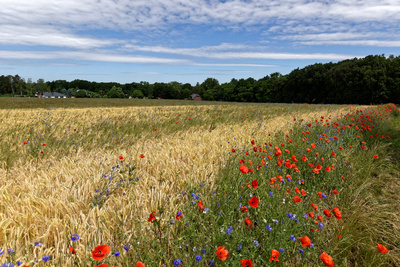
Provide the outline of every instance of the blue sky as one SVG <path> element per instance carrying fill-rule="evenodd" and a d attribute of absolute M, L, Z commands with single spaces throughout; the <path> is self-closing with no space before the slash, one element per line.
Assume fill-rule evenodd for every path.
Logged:
<path fill-rule="evenodd" d="M 292 70 L 316 63 L 334 62 L 355 57 L 359 58 L 372 54 L 400 56 L 400 0 L 337 0 L 314 1 L 309 0 L 126 0 L 0 0 L 0 75 L 18 75 L 25 79 L 66 80 L 82 79 L 91 81 L 128 83 L 144 81 L 155 82 L 168 82 L 175 81 L 194 84 L 210 77 L 216 78 L 222 83 L 235 79 L 252 77 L 258 79 L 275 72 L 286 74 Z"/>

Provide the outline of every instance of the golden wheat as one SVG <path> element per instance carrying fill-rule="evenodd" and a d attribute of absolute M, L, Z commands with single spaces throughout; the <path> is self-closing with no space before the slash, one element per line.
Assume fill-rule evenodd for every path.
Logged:
<path fill-rule="evenodd" d="M 137 222 L 146 222 L 150 212 L 157 210 L 159 205 L 164 205 L 166 219 L 177 211 L 179 205 L 177 201 L 179 193 L 190 185 L 205 182 L 213 184 L 226 161 L 228 153 L 234 146 L 241 147 L 252 139 L 268 142 L 268 133 L 288 132 L 294 123 L 294 117 L 308 121 L 336 115 L 349 111 L 350 107 L 328 106 L 289 106 L 284 110 L 276 105 L 248 105 L 167 106 L 143 107 L 62 109 L 26 109 L 0 110 L 1 131 L 0 150 L 0 247 L 16 247 L 16 257 L 22 257 L 26 247 L 39 240 L 53 257 L 65 257 L 69 245 L 66 238 L 77 232 L 81 238 L 80 246 L 83 252 L 85 242 L 104 243 L 123 241 L 117 234 L 123 232 L 125 240 L 135 236 L 140 240 L 145 240 L 147 228 L 137 229 Z M 136 167 L 136 174 L 141 180 L 127 191 L 125 196 L 113 195 L 107 200 L 102 208 L 91 208 L 94 192 L 105 170 L 117 162 L 120 155 L 125 157 L 125 161 Z M 144 154 L 146 158 L 140 158 L 139 154 Z M 25 146 L 22 141 L 30 141 Z M 35 253 L 32 258 L 41 256 Z M 62 262 L 70 261 L 65 258 Z M 220 111 L 223 116 L 218 117 Z"/>

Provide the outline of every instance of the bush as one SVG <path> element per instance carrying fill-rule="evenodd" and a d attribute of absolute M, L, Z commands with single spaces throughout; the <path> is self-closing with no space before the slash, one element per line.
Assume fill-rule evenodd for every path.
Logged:
<path fill-rule="evenodd" d="M 131 95 L 132 98 L 144 98 L 144 95 L 141 90 L 140 90 L 137 89 L 133 91 Z"/>

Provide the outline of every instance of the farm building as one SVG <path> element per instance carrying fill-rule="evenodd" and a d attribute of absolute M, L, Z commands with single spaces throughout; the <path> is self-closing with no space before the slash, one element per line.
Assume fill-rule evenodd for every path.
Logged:
<path fill-rule="evenodd" d="M 191 99 L 197 101 L 201 101 L 202 99 L 200 95 L 198 94 L 194 94 L 190 95 Z"/>
<path fill-rule="evenodd" d="M 63 94 L 56 92 L 45 92 L 42 94 L 42 98 L 67 98 L 67 96 Z"/>

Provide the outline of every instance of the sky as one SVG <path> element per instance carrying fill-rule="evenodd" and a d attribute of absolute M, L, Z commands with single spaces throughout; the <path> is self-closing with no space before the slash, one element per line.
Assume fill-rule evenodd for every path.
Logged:
<path fill-rule="evenodd" d="M 46 81 L 83 79 L 90 81 L 127 83 L 145 81 L 152 83 L 177 81 L 183 83 L 202 83 L 207 77 L 216 78 L 221 84 L 233 79 L 250 78 L 259 79 L 275 72 L 288 75 L 292 70 L 317 63 L 337 62 L 345 59 L 360 58 L 370 55 L 400 56 L 400 0 L 327 0 L 323 1 L 303 0 L 0 0 L 0 75 L 18 75 L 25 79 L 30 78 L 34 81 L 41 78 Z"/>

